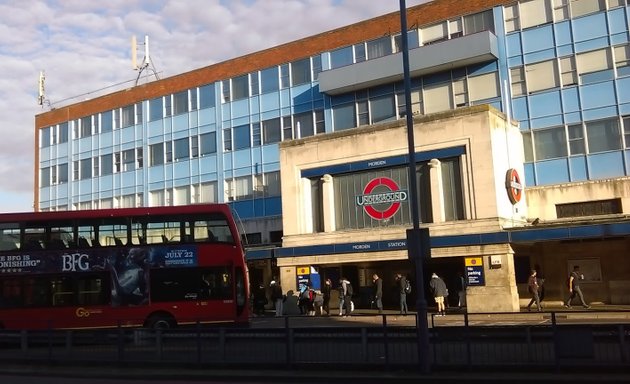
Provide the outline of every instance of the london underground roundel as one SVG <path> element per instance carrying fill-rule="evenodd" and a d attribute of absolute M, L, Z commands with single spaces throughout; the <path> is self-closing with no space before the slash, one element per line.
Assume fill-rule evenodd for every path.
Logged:
<path fill-rule="evenodd" d="M 406 190 L 401 190 L 394 180 L 386 177 L 381 177 L 370 180 L 364 188 L 363 195 L 356 196 L 356 204 L 362 207 L 367 214 L 374 219 L 379 220 L 385 220 L 390 218 L 396 214 L 400 207 L 402 202 L 408 200 L 408 194 Z"/>
<path fill-rule="evenodd" d="M 515 168 L 510 168 L 506 173 L 506 177 L 505 184 L 507 192 L 508 197 L 512 205 L 516 204 L 520 201 L 522 197 L 523 187 L 521 183 L 519 175 Z"/>

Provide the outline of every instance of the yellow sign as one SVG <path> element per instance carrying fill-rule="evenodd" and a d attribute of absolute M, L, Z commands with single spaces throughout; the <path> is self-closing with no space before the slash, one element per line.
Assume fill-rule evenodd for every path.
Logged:
<path fill-rule="evenodd" d="M 308 266 L 304 266 L 302 267 L 297 267 L 297 275 L 309 275 L 310 273 L 310 267 Z"/>
<path fill-rule="evenodd" d="M 482 266 L 483 264 L 482 257 L 466 257 L 465 260 L 465 265 L 466 267 L 473 266 Z"/>

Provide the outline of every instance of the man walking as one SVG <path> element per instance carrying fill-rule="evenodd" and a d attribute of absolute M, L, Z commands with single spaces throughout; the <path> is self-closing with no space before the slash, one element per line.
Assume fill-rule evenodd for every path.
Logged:
<path fill-rule="evenodd" d="M 570 308 L 573 300 L 577 294 L 582 305 L 585 309 L 589 309 L 591 305 L 587 305 L 584 299 L 583 294 L 580 287 L 580 280 L 584 280 L 584 275 L 580 271 L 580 267 L 577 265 L 573 267 L 573 272 L 570 274 L 568 282 L 568 287 L 570 295 L 569 298 L 565 304 L 565 307 Z"/>
<path fill-rule="evenodd" d="M 381 314 L 383 309 L 382 304 L 382 281 L 376 273 L 374 275 L 373 273 L 374 295 L 374 301 L 378 310 L 378 313 Z"/>
<path fill-rule="evenodd" d="M 409 289 L 407 286 L 407 278 L 399 273 L 396 274 L 396 279 L 398 287 L 400 298 L 400 314 L 407 315 L 408 309 L 406 298 Z"/>
<path fill-rule="evenodd" d="M 540 303 L 540 299 L 539 295 L 540 289 L 537 278 L 537 270 L 533 269 L 528 280 L 528 290 L 532 297 L 528 305 L 526 310 L 531 311 L 531 307 L 534 302 L 536 303 L 537 309 L 540 313 L 542 311 L 542 307 Z"/>
<path fill-rule="evenodd" d="M 448 295 L 448 291 L 445 282 L 435 273 L 433 273 L 429 285 L 437 306 L 437 316 L 446 316 L 445 309 L 444 298 Z"/>

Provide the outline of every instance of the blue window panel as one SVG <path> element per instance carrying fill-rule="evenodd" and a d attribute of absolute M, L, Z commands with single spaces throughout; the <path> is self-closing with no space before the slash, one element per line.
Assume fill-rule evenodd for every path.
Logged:
<path fill-rule="evenodd" d="M 266 199 L 260 198 L 256 198 L 252 200 L 254 217 L 263 217 L 265 216 L 264 209 L 264 200 Z"/>
<path fill-rule="evenodd" d="M 611 152 L 590 155 L 588 156 L 589 172 L 592 179 L 601 179 L 624 176 L 624 162 L 622 156 L 622 151 Z"/>
<path fill-rule="evenodd" d="M 540 118 L 535 119 L 531 119 L 531 129 L 536 129 L 550 127 L 558 126 L 563 124 L 563 115 L 554 115 L 556 116 L 551 116 Z"/>
<path fill-rule="evenodd" d="M 249 124 L 250 122 L 249 115 L 246 115 L 248 116 L 237 118 L 232 120 L 232 126 L 235 127 L 241 125 Z"/>
<path fill-rule="evenodd" d="M 260 113 L 260 97 L 258 96 L 254 96 L 249 99 L 249 103 L 250 113 L 253 115 Z"/>
<path fill-rule="evenodd" d="M 627 67 L 622 67 L 617 69 L 617 76 L 620 77 L 625 77 L 630 76 L 630 66 L 625 66 Z"/>
<path fill-rule="evenodd" d="M 182 160 L 184 161 L 179 161 L 173 164 L 173 174 L 176 178 L 180 178 L 184 177 L 189 178 L 190 176 L 190 160 Z M 130 185 L 134 185 L 136 184 L 132 184 Z"/>
<path fill-rule="evenodd" d="M 630 150 L 626 150 L 624 153 L 625 163 L 625 168 L 628 170 L 630 170 Z"/>
<path fill-rule="evenodd" d="M 282 105 L 283 107 L 287 107 L 291 105 L 291 94 L 289 89 L 284 89 L 280 91 L 281 106 Z"/>
<path fill-rule="evenodd" d="M 216 108 L 212 107 L 214 108 L 210 108 L 199 110 L 199 126 L 203 125 L 216 123 Z M 155 122 L 149 122 L 149 126 L 150 125 Z"/>
<path fill-rule="evenodd" d="M 263 158 L 265 162 L 265 163 L 278 162 L 279 162 L 279 149 L 278 144 L 270 144 L 272 145 L 267 145 L 263 146 Z"/>
<path fill-rule="evenodd" d="M 569 164 L 571 176 L 571 181 L 575 182 L 576 181 L 583 181 L 588 179 L 586 157 L 584 156 L 569 157 Z"/>
<path fill-rule="evenodd" d="M 298 104 L 293 106 L 293 113 L 297 114 L 305 112 L 312 111 L 313 110 L 312 103 L 306 103 L 304 104 Z"/>
<path fill-rule="evenodd" d="M 584 74 L 580 76 L 581 82 L 583 85 L 597 83 L 605 81 L 614 79 L 614 69 L 608 69 L 610 70 L 605 70 Z"/>
<path fill-rule="evenodd" d="M 275 118 L 280 117 L 280 112 L 277 108 L 276 110 L 266 111 L 268 112 L 263 112 L 261 115 L 261 119 L 262 121 L 271 119 Z"/>
<path fill-rule="evenodd" d="M 173 131 L 177 131 L 188 130 L 189 126 L 188 114 L 182 114 L 180 115 L 174 116 L 172 120 L 173 122 Z"/>
<path fill-rule="evenodd" d="M 331 100 L 331 105 L 334 106 L 343 104 L 356 101 L 355 100 L 355 96 L 353 92 L 350 93 L 346 93 L 338 95 L 332 96 L 330 102 Z"/>
<path fill-rule="evenodd" d="M 540 27 L 527 30 L 522 33 L 522 39 L 523 53 L 525 54 L 544 50 L 554 48 L 555 43 L 554 42 L 552 25 L 546 25 Z"/>
<path fill-rule="evenodd" d="M 233 169 L 233 163 L 232 156 L 232 152 L 230 152 L 223 155 L 223 167 L 224 171 L 232 171 Z"/>
<path fill-rule="evenodd" d="M 617 116 L 617 106 L 609 106 L 605 107 L 588 110 L 583 111 L 583 116 L 585 121 L 595 120 L 604 118 Z"/>
<path fill-rule="evenodd" d="M 519 121 L 520 129 L 523 130 L 529 130 L 530 128 L 530 124 L 529 120 L 521 120 L 523 121 Z"/>
<path fill-rule="evenodd" d="M 607 28 L 606 13 L 598 13 L 589 16 L 578 18 L 573 20 L 573 29 L 575 42 L 580 42 L 590 40 L 596 37 L 606 36 L 608 33 Z"/>
<path fill-rule="evenodd" d="M 280 100 L 278 92 L 272 92 L 274 93 L 265 94 L 261 96 L 261 112 L 265 112 L 273 110 L 276 110 L 280 108 Z"/>
<path fill-rule="evenodd" d="M 274 162 L 272 163 L 265 163 L 264 165 L 263 172 L 266 173 L 271 172 L 280 171 L 280 165 L 278 162 Z"/>
<path fill-rule="evenodd" d="M 214 124 L 210 124 L 208 125 L 204 125 L 199 127 L 199 133 L 202 134 L 202 133 L 215 132 L 216 130 L 216 125 Z"/>
<path fill-rule="evenodd" d="M 251 155 L 251 151 L 248 149 L 241 149 L 243 150 L 234 151 L 233 156 L 234 164 L 234 168 L 248 168 L 248 174 L 252 172 L 250 170 L 252 162 Z"/>
<path fill-rule="evenodd" d="M 506 38 L 507 52 L 507 56 L 509 57 L 513 57 L 518 56 L 522 54 L 521 43 L 521 38 L 520 33 L 513 33 L 515 34 L 508 35 Z"/>
<path fill-rule="evenodd" d="M 578 89 L 577 87 L 569 87 L 571 88 L 566 88 L 562 90 L 562 96 L 563 112 L 567 113 L 580 111 L 580 105 Z"/>
<path fill-rule="evenodd" d="M 200 169 L 201 169 L 203 174 L 216 173 L 217 171 L 217 155 L 206 155 L 208 156 L 201 157 L 199 161 L 200 165 Z"/>
<path fill-rule="evenodd" d="M 619 103 L 626 103 L 630 102 L 630 78 L 625 78 L 621 79 L 616 80 L 616 86 L 618 94 L 619 99 Z"/>
<path fill-rule="evenodd" d="M 148 137 L 159 136 L 163 135 L 163 122 L 162 120 L 158 120 L 156 121 L 152 121 L 147 123 L 148 129 Z"/>
<path fill-rule="evenodd" d="M 550 48 L 552 49 L 548 49 L 532 53 L 526 54 L 525 53 L 524 62 L 527 64 L 539 62 L 555 58 L 556 56 L 556 52 L 554 48 Z"/>
<path fill-rule="evenodd" d="M 520 121 L 529 119 L 529 115 L 527 105 L 527 97 L 520 97 L 512 99 L 512 110 L 513 118 Z"/>
<path fill-rule="evenodd" d="M 281 199 L 278 195 L 278 197 L 265 198 L 264 200 L 265 206 L 265 215 L 268 216 L 277 216 L 282 214 L 282 208 Z"/>
<path fill-rule="evenodd" d="M 238 216 L 236 217 L 245 218 L 250 218 L 255 217 L 254 215 L 253 204 L 252 200 L 245 200 L 241 201 L 236 201 L 232 203 L 231 204 L 233 209 L 237 212 Z"/>
<path fill-rule="evenodd" d="M 569 21 L 566 21 L 555 24 L 554 23 L 554 27 L 556 43 L 559 46 L 567 45 L 571 45 L 572 41 L 571 25 Z"/>
<path fill-rule="evenodd" d="M 312 89 L 313 100 L 323 100 L 324 96 L 324 94 L 319 92 L 319 84 L 316 84 Z"/>
<path fill-rule="evenodd" d="M 563 45 L 565 46 L 561 46 L 557 47 L 557 56 L 560 57 L 571 55 L 574 53 L 573 46 L 574 45 Z"/>
<path fill-rule="evenodd" d="M 575 46 L 576 53 L 586 52 L 597 49 L 604 48 L 609 46 L 609 40 L 607 36 L 606 36 L 579 43 L 576 43 Z"/>
<path fill-rule="evenodd" d="M 500 111 L 506 112 L 502 110 L 502 103 L 500 99 L 498 99 L 494 101 L 487 101 L 487 105 L 488 104 Z"/>
<path fill-rule="evenodd" d="M 627 104 L 623 104 L 619 105 L 619 113 L 623 115 L 630 114 L 630 103 L 625 103 Z"/>
<path fill-rule="evenodd" d="M 429 75 L 424 77 L 424 82 L 425 86 L 436 84 L 438 84 L 451 81 L 451 71 L 444 71 L 446 72 L 442 72 L 434 74 Z"/>
<path fill-rule="evenodd" d="M 310 84 L 303 84 L 292 89 L 292 102 L 295 106 L 296 104 L 311 103 L 313 98 L 312 88 Z"/>
<path fill-rule="evenodd" d="M 249 107 L 249 100 L 247 99 L 241 99 L 243 100 L 234 101 L 232 104 L 232 118 L 237 118 L 247 116 L 250 114 Z"/>
<path fill-rule="evenodd" d="M 568 124 L 579 123 L 583 121 L 581 112 L 574 112 L 570 113 L 566 113 L 564 116 L 564 123 Z"/>
<path fill-rule="evenodd" d="M 198 115 L 197 111 L 193 111 L 188 113 L 189 121 L 189 125 L 192 129 L 192 127 L 196 127 L 199 125 L 198 122 Z"/>
<path fill-rule="evenodd" d="M 496 61 L 491 61 L 491 62 L 472 65 L 468 66 L 467 69 L 468 75 L 471 76 L 489 73 L 494 72 L 498 70 L 498 66 Z"/>
<path fill-rule="evenodd" d="M 508 61 L 508 66 L 511 68 L 517 67 L 523 65 L 523 57 L 521 56 L 515 56 L 517 57 L 509 58 Z"/>
<path fill-rule="evenodd" d="M 532 118 L 545 117 L 553 115 L 558 115 L 562 114 L 562 110 L 560 93 L 557 89 L 556 91 L 542 93 L 530 96 L 529 100 L 530 108 L 530 117 Z"/>
<path fill-rule="evenodd" d="M 235 167 L 235 168 L 232 172 L 231 177 L 238 177 L 251 176 L 251 165 L 246 163 L 246 167 Z"/>
<path fill-rule="evenodd" d="M 162 165 L 157 165 L 159 166 L 148 167 L 148 182 L 151 183 L 158 182 L 162 182 L 164 178 L 164 166 Z"/>
<path fill-rule="evenodd" d="M 583 86 L 580 88 L 580 92 L 582 101 L 582 106 L 584 110 L 599 108 L 616 104 L 614 84 L 612 81 L 603 83 Z"/>
<path fill-rule="evenodd" d="M 622 33 L 616 34 L 611 36 L 610 38 L 611 42 L 611 45 L 616 45 L 628 42 L 628 32 L 624 32 Z"/>
<path fill-rule="evenodd" d="M 569 182 L 570 180 L 567 159 L 557 159 L 536 163 L 535 165 L 537 180 L 538 181 L 537 185 L 546 185 Z"/>
<path fill-rule="evenodd" d="M 190 169 L 191 177 L 198 177 L 200 173 L 200 169 L 199 162 L 197 159 L 192 159 L 194 160 L 190 161 Z M 196 180 L 198 181 L 193 180 L 193 183 L 197 183 L 200 181 Z"/>
<path fill-rule="evenodd" d="M 624 8 L 619 8 L 609 11 L 608 15 L 610 34 L 627 33 L 628 27 L 625 13 Z"/>

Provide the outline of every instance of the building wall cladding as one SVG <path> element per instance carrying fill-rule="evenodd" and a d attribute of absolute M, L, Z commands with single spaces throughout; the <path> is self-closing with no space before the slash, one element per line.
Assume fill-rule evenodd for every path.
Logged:
<path fill-rule="evenodd" d="M 37 115 L 35 121 L 36 130 L 52 125 L 100 112 L 127 105 L 214 82 L 227 79 L 261 69 L 297 60 L 327 51 L 390 34 L 397 34 L 400 30 L 400 19 L 398 11 L 385 15 L 274 47 L 195 70 L 86 101 L 62 107 Z M 426 25 L 453 17 L 478 12 L 495 6 L 513 3 L 515 0 L 437 0 L 408 9 L 407 20 L 409 27 Z"/>

